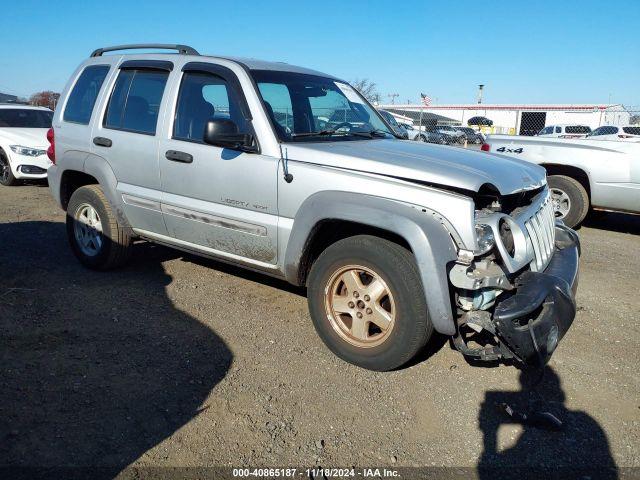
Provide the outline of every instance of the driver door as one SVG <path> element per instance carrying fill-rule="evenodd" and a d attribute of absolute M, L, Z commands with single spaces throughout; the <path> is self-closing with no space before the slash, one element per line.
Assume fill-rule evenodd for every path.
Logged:
<path fill-rule="evenodd" d="M 162 210 L 169 235 L 180 243 L 196 246 L 198 250 L 233 259 L 269 267 L 277 263 L 277 175 L 278 159 L 256 153 L 247 153 L 205 144 L 202 139 L 206 123 L 209 119 L 223 118 L 232 120 L 238 125 L 240 132 L 252 132 L 249 110 L 237 78 L 230 69 L 216 64 L 193 62 L 185 65 L 177 95 L 173 124 L 160 143 L 160 165 L 162 192 Z"/>

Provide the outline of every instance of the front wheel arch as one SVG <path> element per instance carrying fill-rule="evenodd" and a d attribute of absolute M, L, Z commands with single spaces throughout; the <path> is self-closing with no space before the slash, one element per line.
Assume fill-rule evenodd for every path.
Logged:
<path fill-rule="evenodd" d="M 590 178 L 587 172 L 578 167 L 559 164 L 545 163 L 539 165 L 547 171 L 547 176 L 558 175 L 566 176 L 572 178 L 580 183 L 587 193 L 590 202 L 591 200 L 591 183 Z"/>
<path fill-rule="evenodd" d="M 296 214 L 284 254 L 283 266 L 286 279 L 292 284 L 301 285 L 302 272 L 306 266 L 302 263 L 315 227 L 325 220 L 339 220 L 353 222 L 365 226 L 391 232 L 404 240 L 414 254 L 427 300 L 429 314 L 437 331 L 446 335 L 452 335 L 456 333 L 448 277 L 448 265 L 457 259 L 457 251 L 453 239 L 458 235 L 455 231 L 447 229 L 448 221 L 433 211 L 425 208 L 417 209 L 409 205 L 370 195 L 338 191 L 323 191 L 312 195 L 305 200 Z"/>

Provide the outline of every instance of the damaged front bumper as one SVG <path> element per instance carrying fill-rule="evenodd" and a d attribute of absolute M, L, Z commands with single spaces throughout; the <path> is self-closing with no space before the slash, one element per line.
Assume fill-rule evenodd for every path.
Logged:
<path fill-rule="evenodd" d="M 485 319 L 475 311 L 477 320 L 470 320 L 493 334 L 498 341 L 497 345 L 476 349 L 469 348 L 459 333 L 454 339 L 454 343 L 461 352 L 480 360 L 495 360 L 512 358 L 528 366 L 542 366 L 547 363 L 558 344 L 570 327 L 576 314 L 575 294 L 578 282 L 580 243 L 576 233 L 564 225 L 556 224 L 555 251 L 546 269 L 541 272 L 526 271 L 515 277 L 512 281 L 514 288 L 499 295 L 491 316 L 487 311 Z"/>

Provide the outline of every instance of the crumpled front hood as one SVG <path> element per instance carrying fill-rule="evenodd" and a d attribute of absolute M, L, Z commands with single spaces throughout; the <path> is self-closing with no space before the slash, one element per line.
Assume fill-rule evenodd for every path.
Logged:
<path fill-rule="evenodd" d="M 0 139 L 1 139 L 8 144 L 13 145 L 20 145 L 35 148 L 48 148 L 48 142 L 46 135 L 48 129 L 44 128 L 0 128 Z"/>
<path fill-rule="evenodd" d="M 538 188 L 546 183 L 545 170 L 540 166 L 527 162 L 502 156 L 452 147 L 427 144 L 419 142 L 388 139 L 375 140 L 320 142 L 294 144 L 290 143 L 282 144 L 283 156 L 292 161 L 299 161 L 352 170 L 366 172 L 446 186 L 477 192 L 483 184 L 493 184 L 502 195 Z"/>

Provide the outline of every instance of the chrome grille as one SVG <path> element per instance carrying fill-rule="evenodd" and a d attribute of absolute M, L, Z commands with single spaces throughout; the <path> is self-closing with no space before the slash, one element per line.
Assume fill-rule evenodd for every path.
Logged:
<path fill-rule="evenodd" d="M 532 271 L 543 271 L 547 266 L 554 252 L 555 236 L 555 214 L 550 197 L 547 197 L 539 210 L 531 217 L 525 221 L 525 226 L 535 254 L 534 259 L 530 264 Z"/>

